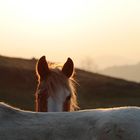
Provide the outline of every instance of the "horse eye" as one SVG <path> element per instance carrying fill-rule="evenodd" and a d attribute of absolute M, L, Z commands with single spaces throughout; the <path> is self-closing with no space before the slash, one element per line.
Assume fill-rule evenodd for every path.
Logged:
<path fill-rule="evenodd" d="M 66 100 L 70 100 L 71 99 L 71 95 L 69 95 L 66 99 Z"/>

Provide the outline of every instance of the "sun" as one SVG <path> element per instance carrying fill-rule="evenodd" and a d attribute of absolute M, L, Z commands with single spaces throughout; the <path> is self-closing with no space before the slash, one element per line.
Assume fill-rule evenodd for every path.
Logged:
<path fill-rule="evenodd" d="M 82 13 L 82 11 L 84 4 L 85 1 L 73 0 L 69 1 L 65 0 L 50 0 L 52 1 L 46 0 L 33 0 L 35 1 L 29 0 L 20 1 L 18 0 L 14 0 L 14 1 L 13 5 L 18 9 L 19 15 L 30 20 L 36 21 L 39 22 L 51 23 L 55 22 L 56 23 L 63 22 L 68 20 L 73 19 L 77 17 L 77 14 L 79 17 Z"/>

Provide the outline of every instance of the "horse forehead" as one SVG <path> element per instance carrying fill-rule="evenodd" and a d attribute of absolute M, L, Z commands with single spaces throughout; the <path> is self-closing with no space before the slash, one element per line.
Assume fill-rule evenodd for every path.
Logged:
<path fill-rule="evenodd" d="M 66 89 L 65 91 L 63 90 L 59 90 L 59 92 L 57 93 L 54 94 L 56 95 L 50 96 L 48 98 L 48 111 L 63 111 L 63 104 L 65 101 L 67 97 L 67 95 L 68 97 L 70 93 L 71 92 Z"/>

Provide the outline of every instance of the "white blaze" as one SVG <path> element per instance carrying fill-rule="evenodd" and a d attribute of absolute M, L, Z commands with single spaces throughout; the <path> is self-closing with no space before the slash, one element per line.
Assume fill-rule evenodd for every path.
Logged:
<path fill-rule="evenodd" d="M 63 110 L 63 105 L 66 99 L 70 94 L 70 92 L 66 89 L 60 89 L 60 91 L 58 91 L 55 95 L 51 96 L 49 96 L 48 101 L 48 112 L 62 112 Z"/>

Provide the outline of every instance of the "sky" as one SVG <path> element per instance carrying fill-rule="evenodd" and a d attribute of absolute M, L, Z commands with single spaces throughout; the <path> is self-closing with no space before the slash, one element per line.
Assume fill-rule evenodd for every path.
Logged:
<path fill-rule="evenodd" d="M 109 66 L 117 65 L 132 64 L 140 62 L 140 0 L 50 0 L 0 0 L 0 55 L 12 56 L 13 57 L 31 58 L 33 57 L 38 58 L 42 56 L 42 55 L 46 55 L 46 58 L 50 61 L 65 62 L 68 56 L 74 60 L 76 67 L 91 69 L 102 69 Z"/>

